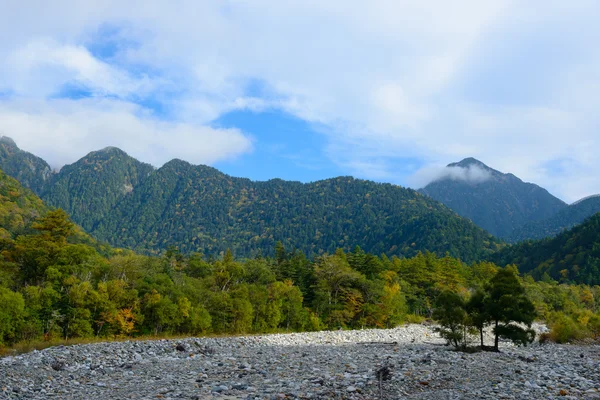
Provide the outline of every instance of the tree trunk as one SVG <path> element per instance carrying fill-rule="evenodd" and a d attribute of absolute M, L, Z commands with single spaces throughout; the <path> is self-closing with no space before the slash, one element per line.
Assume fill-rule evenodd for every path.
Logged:
<path fill-rule="evenodd" d="M 482 327 L 480 328 L 479 329 L 480 335 L 481 349 L 485 348 L 484 347 L 484 334 L 483 332 L 484 328 Z"/>
<path fill-rule="evenodd" d="M 495 322 L 494 336 L 495 335 L 494 349 L 497 353 L 499 350 L 499 344 L 498 329 L 498 327 L 499 323 L 497 319 Z"/>

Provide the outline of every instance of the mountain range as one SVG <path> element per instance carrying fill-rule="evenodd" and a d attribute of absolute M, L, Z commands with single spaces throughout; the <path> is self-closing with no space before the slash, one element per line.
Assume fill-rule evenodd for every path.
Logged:
<path fill-rule="evenodd" d="M 346 177 L 340 177 L 306 184 L 276 179 L 264 182 L 253 182 L 248 179 L 231 177 L 211 167 L 193 165 L 181 160 L 173 160 L 158 169 L 138 161 L 119 149 L 109 148 L 94 152 L 56 172 L 52 172 L 44 161 L 35 156 L 20 150 L 12 140 L 1 139 L 0 167 L 34 191 L 50 206 L 63 208 L 73 219 L 95 238 L 119 247 L 128 247 L 142 252 L 157 253 L 175 245 L 183 252 L 198 252 L 210 255 L 217 255 L 229 248 L 239 257 L 273 253 L 276 242 L 282 242 L 285 247 L 298 249 L 308 255 L 333 252 L 338 248 L 349 250 L 358 244 L 369 253 L 408 256 L 427 250 L 442 255 L 446 253 L 470 262 L 489 254 L 498 248 L 499 242 L 488 233 L 440 203 L 411 189 Z"/>
<path fill-rule="evenodd" d="M 174 246 L 184 253 L 198 252 L 214 257 L 231 248 L 240 257 L 272 254 L 277 242 L 290 249 L 296 249 L 310 256 L 360 245 L 366 252 L 409 257 L 423 251 L 452 255 L 467 262 L 490 260 L 499 264 L 517 264 L 521 270 L 539 279 L 551 278 L 567 282 L 600 284 L 600 196 L 591 196 L 568 206 L 539 186 L 524 182 L 513 175 L 501 173 L 472 158 L 448 165 L 446 172 L 419 192 L 394 185 L 341 177 L 306 184 L 277 179 L 261 182 L 228 176 L 213 168 L 175 159 L 157 169 L 131 157 L 121 150 L 111 147 L 94 152 L 55 172 L 43 159 L 19 149 L 13 140 L 3 137 L 0 141 L 0 181 L 0 241 L 26 233 L 32 221 L 53 207 L 64 208 L 83 229 L 77 229 L 76 241 L 92 245 L 106 255 L 113 250 L 91 238 L 84 230 L 101 241 L 147 253 L 159 253 Z M 502 233 L 505 240 L 524 241 L 509 247 L 481 228 Z"/>

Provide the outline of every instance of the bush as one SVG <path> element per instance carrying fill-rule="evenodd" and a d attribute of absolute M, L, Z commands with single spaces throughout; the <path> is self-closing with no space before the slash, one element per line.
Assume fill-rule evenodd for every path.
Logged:
<path fill-rule="evenodd" d="M 549 335 L 551 340 L 557 343 L 565 343 L 581 339 L 585 337 L 585 329 L 570 317 L 562 313 L 555 313 L 550 320 L 550 333 Z"/>
<path fill-rule="evenodd" d="M 588 329 L 590 333 L 595 340 L 600 339 L 600 314 L 596 314 L 589 319 L 588 324 Z"/>
<path fill-rule="evenodd" d="M 421 324 L 427 319 L 423 316 L 414 314 L 407 314 L 404 319 L 404 322 L 407 324 Z"/>

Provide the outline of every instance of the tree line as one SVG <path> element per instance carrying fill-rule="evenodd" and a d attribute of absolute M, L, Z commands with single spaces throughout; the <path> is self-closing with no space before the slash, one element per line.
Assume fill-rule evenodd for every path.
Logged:
<path fill-rule="evenodd" d="M 554 339 L 562 341 L 600 333 L 600 286 L 558 284 L 554 281 L 536 282 L 530 277 L 519 277 L 514 266 L 502 268 L 488 261 L 468 265 L 448 255 L 440 257 L 432 253 L 419 253 L 410 258 L 379 256 L 368 253 L 357 247 L 350 251 L 341 250 L 309 258 L 302 252 L 277 243 L 272 256 L 236 259 L 230 250 L 217 257 L 194 254 L 185 255 L 172 247 L 159 256 L 144 256 L 127 250 L 113 249 L 108 256 L 95 247 L 77 240 L 77 230 L 64 211 L 54 210 L 37 219 L 30 228 L 12 237 L 3 237 L 0 241 L 0 344 L 9 345 L 23 341 L 97 337 L 112 338 L 142 335 L 183 335 L 230 334 L 393 327 L 404 322 L 416 322 L 426 319 L 438 319 L 445 328 L 444 307 L 465 317 L 458 329 L 492 325 L 501 337 L 516 334 L 511 321 L 520 321 L 511 314 L 508 320 L 494 309 L 503 302 L 528 301 L 532 305 L 519 311 L 545 319 L 553 326 Z M 508 286 L 509 296 L 495 289 Z M 521 322 L 529 323 L 532 319 L 528 317 Z"/>

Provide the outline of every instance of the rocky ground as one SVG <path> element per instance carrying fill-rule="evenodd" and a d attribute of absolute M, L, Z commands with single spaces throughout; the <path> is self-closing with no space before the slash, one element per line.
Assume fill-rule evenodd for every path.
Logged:
<path fill-rule="evenodd" d="M 600 399 L 600 346 L 582 346 L 549 344 L 518 348 L 503 342 L 501 353 L 483 353 L 467 354 L 451 351 L 428 326 L 410 325 L 389 330 L 342 331 L 226 338 L 193 338 L 182 340 L 137 341 L 50 348 L 0 360 L 0 399 L 230 399 L 451 399 L 533 399 L 566 398 Z M 383 378 L 380 389 L 378 376 Z"/>

